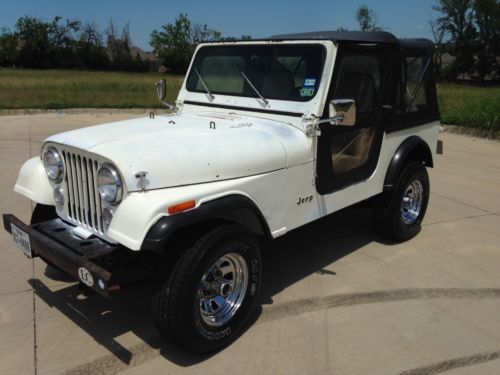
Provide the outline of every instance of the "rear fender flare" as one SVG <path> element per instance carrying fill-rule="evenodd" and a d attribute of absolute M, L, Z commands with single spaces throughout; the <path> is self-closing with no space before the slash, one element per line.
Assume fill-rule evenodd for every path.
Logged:
<path fill-rule="evenodd" d="M 427 167 L 433 167 L 433 162 L 432 153 L 427 143 L 421 138 L 417 136 L 411 136 L 401 143 L 394 155 L 387 170 L 384 182 L 384 191 L 391 191 L 396 185 L 402 170 L 409 161 L 417 161 L 422 163 Z"/>

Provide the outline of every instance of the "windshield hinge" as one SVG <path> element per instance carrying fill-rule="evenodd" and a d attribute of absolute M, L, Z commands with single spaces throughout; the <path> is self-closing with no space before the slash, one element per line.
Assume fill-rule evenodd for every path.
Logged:
<path fill-rule="evenodd" d="M 177 107 L 177 112 L 175 113 L 180 113 L 182 110 L 184 102 L 179 100 L 176 100 L 175 103 L 176 109 Z"/>
<path fill-rule="evenodd" d="M 305 113 L 302 117 L 302 122 L 304 126 L 306 131 L 306 135 L 309 137 L 316 137 L 321 135 L 321 131 L 320 131 L 318 122 L 319 118 L 314 115 L 310 113 Z"/>

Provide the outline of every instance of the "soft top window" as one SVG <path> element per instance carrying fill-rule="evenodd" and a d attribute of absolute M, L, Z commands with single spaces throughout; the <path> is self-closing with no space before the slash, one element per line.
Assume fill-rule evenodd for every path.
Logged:
<path fill-rule="evenodd" d="M 405 89 L 403 93 L 403 107 L 409 112 L 415 112 L 425 110 L 429 106 L 428 97 L 428 81 L 430 76 L 429 72 L 431 56 L 420 56 L 418 57 L 408 57 L 404 58 L 403 62 L 406 80 Z"/>
<path fill-rule="evenodd" d="M 326 54 L 324 47 L 320 45 L 252 45 L 217 46 L 209 46 L 201 48 L 197 54 L 187 81 L 187 90 L 194 92 L 206 92 L 203 81 L 212 94 L 254 97 L 258 96 L 244 76 L 246 76 L 264 98 L 295 101 L 309 101 L 317 94 Z M 203 77 L 201 81 L 196 71 Z"/>
<path fill-rule="evenodd" d="M 408 126 L 414 126 L 438 120 L 439 115 L 435 82 L 433 72 L 433 53 L 432 49 L 424 48 L 409 48 L 402 48 L 401 71 L 401 79 L 398 91 L 397 100 L 396 112 L 399 116 L 396 122 L 390 129 L 395 129 Z"/>

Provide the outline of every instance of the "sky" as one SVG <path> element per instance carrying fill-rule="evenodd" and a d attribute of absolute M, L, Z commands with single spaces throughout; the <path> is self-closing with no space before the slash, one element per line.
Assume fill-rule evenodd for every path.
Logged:
<path fill-rule="evenodd" d="M 181 0 L 174 1 L 142 0 L 138 1 L 110 0 L 0 0 L 0 27 L 13 28 L 18 18 L 27 15 L 50 21 L 55 15 L 82 21 L 93 21 L 101 31 L 105 30 L 111 18 L 121 28 L 128 22 L 133 44 L 147 51 L 151 50 L 149 43 L 151 31 L 167 23 L 172 23 L 180 13 L 187 13 L 190 20 L 194 23 L 206 24 L 210 27 L 221 32 L 223 36 L 241 37 L 241 35 L 250 35 L 254 38 L 262 38 L 277 34 L 312 31 L 335 30 L 340 27 L 356 30 L 355 11 L 361 5 L 365 5 L 374 10 L 380 24 L 398 37 L 432 37 L 428 23 L 436 0 L 402 0 L 398 1 L 378 0 L 343 0 L 318 1 L 296 0 L 281 1 L 259 0 L 244 1 L 232 0 Z"/>

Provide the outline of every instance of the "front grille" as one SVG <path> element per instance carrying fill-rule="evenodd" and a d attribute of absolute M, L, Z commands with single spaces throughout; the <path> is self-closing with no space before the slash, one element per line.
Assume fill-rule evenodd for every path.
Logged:
<path fill-rule="evenodd" d="M 89 157 L 67 150 L 62 150 L 62 153 L 66 169 L 65 174 L 65 179 L 67 190 L 67 210 L 69 219 L 76 224 L 84 227 L 98 233 L 103 234 L 104 229 L 102 220 L 100 195 L 97 186 L 97 174 L 99 166 L 98 161 Z"/>

